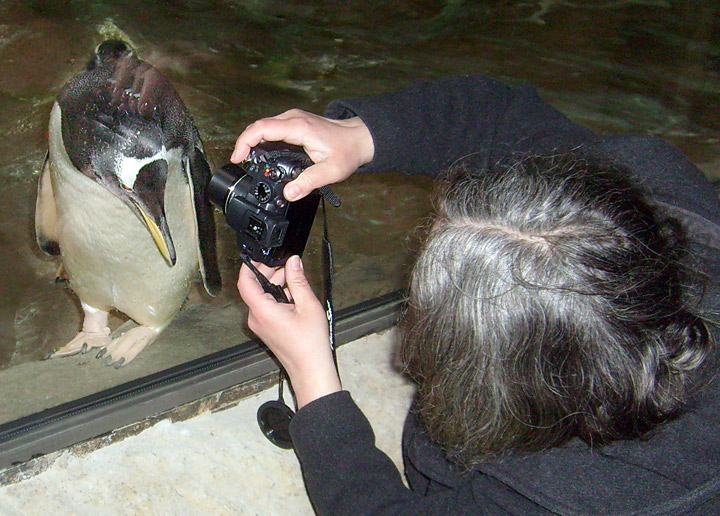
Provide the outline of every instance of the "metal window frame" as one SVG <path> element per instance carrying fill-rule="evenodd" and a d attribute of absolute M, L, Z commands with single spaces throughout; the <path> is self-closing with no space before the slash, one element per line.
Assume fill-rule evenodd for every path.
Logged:
<path fill-rule="evenodd" d="M 239 385 L 267 382 L 268 376 L 279 371 L 279 367 L 263 345 L 254 339 L 194 360 L 7 423 L 0 425 L 0 469 L 5 469 L 94 438 L 202 398 Z M 406 297 L 405 290 L 399 290 L 336 312 L 336 344 L 341 345 L 365 336 L 394 326 Z"/>

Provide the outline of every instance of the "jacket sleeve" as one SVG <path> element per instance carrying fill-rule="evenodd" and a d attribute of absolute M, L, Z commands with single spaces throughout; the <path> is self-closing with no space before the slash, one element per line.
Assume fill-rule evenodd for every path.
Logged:
<path fill-rule="evenodd" d="M 375 437 L 370 425 L 347 391 L 341 391 L 316 400 L 302 408 L 295 416 L 291 424 L 290 431 L 296 453 L 300 461 L 306 486 L 317 515 L 356 515 L 371 514 L 416 515 L 449 514 L 454 513 L 452 495 L 425 497 L 414 493 L 405 486 L 399 472 L 390 458 L 375 446 Z"/>
<path fill-rule="evenodd" d="M 375 158 L 359 171 L 378 171 L 395 170 L 408 174 L 438 175 L 453 164 L 460 162 L 479 169 L 486 169 L 508 157 L 576 151 L 580 156 L 610 158 L 627 167 L 636 179 L 657 199 L 697 214 L 716 224 L 720 223 L 720 207 L 716 193 L 707 179 L 676 147 L 655 137 L 642 135 L 610 135 L 600 138 L 589 130 L 575 123 L 541 99 L 536 90 L 529 86 L 511 87 L 498 80 L 482 75 L 453 77 L 435 82 L 419 81 L 404 89 L 374 96 L 335 101 L 326 108 L 326 116 L 339 119 L 359 116 L 369 128 L 375 144 Z"/>
<path fill-rule="evenodd" d="M 636 180 L 657 200 L 698 215 L 714 224 L 720 224 L 720 201 L 714 187 L 701 171 L 674 145 L 658 138 L 648 135 L 624 134 L 603 136 L 597 150 L 613 158 L 628 168 L 633 174 Z"/>
<path fill-rule="evenodd" d="M 330 118 L 342 119 L 359 116 L 369 128 L 375 144 L 375 156 L 372 162 L 360 169 L 370 171 L 395 170 L 409 174 L 436 175 L 458 161 L 469 160 L 473 166 L 483 167 L 513 153 L 534 153 L 569 150 L 595 138 L 593 133 L 579 126 L 542 100 L 534 89 L 528 86 L 513 88 L 495 79 L 480 75 L 470 76 L 458 76 L 434 82 L 417 82 L 402 90 L 374 96 L 336 101 L 329 105 L 325 113 Z"/>

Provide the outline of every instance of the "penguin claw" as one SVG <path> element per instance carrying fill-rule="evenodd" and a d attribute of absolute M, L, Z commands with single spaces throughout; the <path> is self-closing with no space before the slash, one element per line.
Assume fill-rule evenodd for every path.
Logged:
<path fill-rule="evenodd" d="M 114 364 L 114 368 L 117 369 L 121 368 L 124 365 L 125 359 L 126 358 L 122 357 Z"/>
<path fill-rule="evenodd" d="M 48 360 L 53 357 L 56 351 L 57 350 L 53 350 L 48 352 L 43 356 L 43 360 Z"/>
<path fill-rule="evenodd" d="M 56 284 L 67 284 L 69 283 L 69 279 L 64 267 L 65 266 L 61 264 L 58 268 L 56 272 L 55 280 L 54 280 Z"/>
<path fill-rule="evenodd" d="M 102 358 L 106 353 L 107 352 L 107 348 L 103 348 L 97 353 L 96 358 L 98 359 Z"/>
<path fill-rule="evenodd" d="M 53 353 L 58 356 L 67 356 L 79 353 L 86 354 L 91 348 L 105 347 L 110 341 L 109 336 L 101 332 L 79 332 L 68 344 L 58 349 Z"/>
<path fill-rule="evenodd" d="M 112 355 L 108 354 L 102 359 L 101 364 L 104 366 L 109 366 L 112 361 Z"/>

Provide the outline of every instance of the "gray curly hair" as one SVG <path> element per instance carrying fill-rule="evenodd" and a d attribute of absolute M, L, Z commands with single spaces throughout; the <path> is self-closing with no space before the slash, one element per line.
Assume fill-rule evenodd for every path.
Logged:
<path fill-rule="evenodd" d="M 681 411 L 687 388 L 687 373 L 702 362 L 712 343 L 704 322 L 689 306 L 683 232 L 677 220 L 661 216 L 624 172 L 602 164 L 595 164 L 569 156 L 527 158 L 480 172 L 461 170 L 452 173 L 437 192 L 435 218 L 412 274 L 409 304 L 402 323 L 401 359 L 408 373 L 419 385 L 414 409 L 430 438 L 439 443 L 454 462 L 470 466 L 509 451 L 532 451 L 558 445 L 575 436 L 594 444 L 643 436 Z"/>

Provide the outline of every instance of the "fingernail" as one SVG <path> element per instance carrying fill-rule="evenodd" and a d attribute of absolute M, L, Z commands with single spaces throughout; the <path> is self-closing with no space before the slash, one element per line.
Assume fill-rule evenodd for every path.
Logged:
<path fill-rule="evenodd" d="M 300 257 L 296 255 L 297 256 L 292 256 L 289 261 L 290 261 L 290 266 L 292 270 L 298 271 L 303 269 L 303 265 Z"/>
<path fill-rule="evenodd" d="M 301 193 L 300 188 L 296 185 L 292 183 L 288 183 L 284 189 L 284 193 L 287 200 L 292 201 L 296 199 Z"/>

